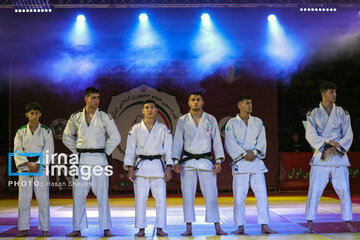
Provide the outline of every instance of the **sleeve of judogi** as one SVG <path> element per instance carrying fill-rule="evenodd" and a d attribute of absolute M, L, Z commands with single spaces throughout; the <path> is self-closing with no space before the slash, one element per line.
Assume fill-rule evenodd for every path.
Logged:
<path fill-rule="evenodd" d="M 237 141 L 234 134 L 234 127 L 232 124 L 231 120 L 227 122 L 225 129 L 225 148 L 226 150 L 233 160 L 237 160 L 237 159 L 246 154 L 246 152 L 240 145 Z"/>
<path fill-rule="evenodd" d="M 118 145 L 121 141 L 121 137 L 117 127 L 114 120 L 109 115 L 105 113 L 104 116 L 104 118 L 105 128 L 109 137 L 106 141 L 105 148 L 105 153 L 108 155 L 110 155 Z"/>
<path fill-rule="evenodd" d="M 175 159 L 180 160 L 181 154 L 183 149 L 184 139 L 184 123 L 182 118 L 179 118 L 177 124 L 175 132 L 174 139 L 172 147 L 172 158 Z M 174 162 L 175 164 L 177 163 L 175 162 Z"/>
<path fill-rule="evenodd" d="M 174 165 L 174 163 L 172 157 L 172 136 L 170 130 L 166 128 L 165 139 L 164 143 L 164 147 L 165 157 L 166 165 Z"/>
<path fill-rule="evenodd" d="M 216 162 L 221 162 L 225 160 L 224 152 L 219 129 L 218 124 L 215 118 L 213 118 L 212 127 L 212 132 L 213 146 Z"/>
<path fill-rule="evenodd" d="M 77 129 L 75 123 L 75 115 L 73 114 L 68 121 L 65 128 L 63 133 L 62 140 L 63 144 L 73 153 L 75 153 L 77 152 L 76 147 L 76 137 Z"/>
<path fill-rule="evenodd" d="M 127 139 L 126 147 L 125 151 L 124 162 L 123 166 L 125 170 L 128 170 L 129 165 L 130 166 L 134 166 L 134 160 L 136 156 L 136 132 L 135 127 L 132 127 L 129 131 L 129 133 Z"/>
<path fill-rule="evenodd" d="M 350 148 L 353 140 L 353 132 L 351 127 L 351 123 L 350 116 L 348 113 L 343 111 L 343 115 L 342 130 L 342 134 L 343 134 L 342 138 L 338 141 L 342 148 L 341 151 L 343 153 L 347 152 Z"/>
<path fill-rule="evenodd" d="M 48 165 L 50 164 L 52 159 L 50 158 L 53 156 L 54 150 L 54 142 L 52 132 L 49 128 L 44 135 L 44 140 L 45 144 L 43 150 L 43 165 Z M 37 163 L 40 164 L 40 160 L 39 159 Z"/>
<path fill-rule="evenodd" d="M 15 136 L 14 141 L 14 153 L 16 152 L 19 153 L 23 153 L 23 145 L 21 133 L 21 130 L 18 130 Z M 25 163 L 28 162 L 27 158 L 24 156 L 20 156 L 16 154 L 15 153 L 14 156 L 16 167 L 19 167 L 20 165 Z"/>
<path fill-rule="evenodd" d="M 255 149 L 256 154 L 255 154 L 258 158 L 263 159 L 265 158 L 266 152 L 267 143 L 266 142 L 266 134 L 264 125 L 262 121 L 259 121 L 259 132 L 258 134 L 256 143 L 255 147 L 254 151 Z"/>
<path fill-rule="evenodd" d="M 305 135 L 306 139 L 313 148 L 319 150 L 319 152 L 324 145 L 327 139 L 319 135 L 316 129 L 316 125 L 315 121 L 314 112 L 309 112 L 307 115 L 306 133 Z"/>

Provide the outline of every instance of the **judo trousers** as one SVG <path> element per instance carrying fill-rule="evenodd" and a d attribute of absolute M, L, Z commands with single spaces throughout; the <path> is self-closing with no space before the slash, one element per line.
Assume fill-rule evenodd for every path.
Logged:
<path fill-rule="evenodd" d="M 257 206 L 258 224 L 269 224 L 269 212 L 268 205 L 267 192 L 265 178 L 263 173 L 242 173 L 240 174 L 233 174 L 233 184 L 234 206 L 233 210 L 234 212 L 234 222 L 236 226 L 242 226 L 246 223 L 245 208 L 245 202 L 248 192 L 250 186 L 255 195 Z"/>
<path fill-rule="evenodd" d="M 205 221 L 209 223 L 215 223 L 220 221 L 218 202 L 217 203 L 218 194 L 216 173 L 212 171 L 196 170 L 197 169 L 188 170 L 184 168 L 181 174 L 181 187 L 183 199 L 184 222 L 186 223 L 195 222 L 195 213 L 194 204 L 196 192 L 197 184 L 197 180 L 199 177 L 200 188 L 205 200 L 206 211 L 205 216 Z"/>
<path fill-rule="evenodd" d="M 349 171 L 348 167 L 332 167 L 312 166 L 310 173 L 309 187 L 307 201 L 306 205 L 305 216 L 306 220 L 315 220 L 316 218 L 318 206 L 319 202 L 324 190 L 328 183 L 329 179 L 330 179 L 335 190 L 341 201 L 341 206 L 342 220 L 347 221 L 352 221 L 352 207 L 350 193 L 349 175 Z"/>
<path fill-rule="evenodd" d="M 97 198 L 99 215 L 100 229 L 104 230 L 112 227 L 111 219 L 109 202 L 108 198 L 109 178 L 105 173 L 103 165 L 101 166 L 103 171 L 101 174 L 97 171 L 95 171 L 99 174 L 94 175 L 92 171 L 93 165 L 89 168 L 83 169 L 79 175 L 78 179 L 74 179 L 73 186 L 73 230 L 77 231 L 80 230 L 86 229 L 88 226 L 86 211 L 86 199 L 91 188 L 92 191 Z"/>
<path fill-rule="evenodd" d="M 39 224 L 38 229 L 45 231 L 50 231 L 50 221 L 49 198 L 49 177 L 45 175 L 45 171 L 42 176 L 19 176 L 19 196 L 18 205 L 19 209 L 18 214 L 18 230 L 30 230 L 31 207 L 33 192 L 35 192 L 35 196 L 37 200 L 39 208 Z"/>
<path fill-rule="evenodd" d="M 166 228 L 166 217 L 167 213 L 166 198 L 166 183 L 164 178 L 159 178 L 157 177 L 153 178 L 145 177 L 141 177 L 137 176 L 134 182 L 135 204 L 135 228 L 143 228 L 147 227 L 146 218 L 146 205 L 148 198 L 150 189 L 152 195 L 155 199 L 156 203 L 156 228 Z"/>

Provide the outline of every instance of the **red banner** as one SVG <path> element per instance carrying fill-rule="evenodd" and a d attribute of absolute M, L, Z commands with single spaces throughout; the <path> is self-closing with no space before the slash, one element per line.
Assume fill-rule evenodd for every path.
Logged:
<path fill-rule="evenodd" d="M 306 152 L 298 154 L 296 153 L 283 152 L 279 154 L 280 158 L 281 170 L 281 183 L 280 187 L 282 190 L 286 190 L 307 191 L 309 183 L 310 166 L 309 163 L 314 152 Z M 360 161 L 358 161 L 360 158 L 360 152 L 349 152 L 348 156 L 350 160 L 351 166 L 349 169 L 350 185 L 351 190 L 360 190 Z M 332 188 L 330 183 L 326 188 Z"/>

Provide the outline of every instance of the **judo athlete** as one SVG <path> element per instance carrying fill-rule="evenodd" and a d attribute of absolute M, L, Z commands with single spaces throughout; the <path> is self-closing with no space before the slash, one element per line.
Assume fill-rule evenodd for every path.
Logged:
<path fill-rule="evenodd" d="M 235 117 L 229 120 L 225 129 L 225 148 L 233 160 L 232 164 L 233 182 L 234 206 L 234 221 L 238 229 L 231 234 L 243 234 L 246 221 L 245 212 L 245 202 L 250 185 L 256 197 L 257 205 L 258 223 L 261 224 L 261 232 L 270 234 L 277 233 L 268 227 L 269 221 L 269 214 L 267 194 L 266 183 L 264 173 L 268 171 L 263 161 L 266 154 L 266 136 L 263 122 L 257 117 L 251 116 L 252 110 L 252 99 L 248 96 L 244 95 L 239 97 L 237 102 L 240 113 Z"/>
<path fill-rule="evenodd" d="M 217 199 L 218 195 L 216 174 L 221 171 L 221 163 L 224 159 L 224 153 L 219 130 L 217 122 L 215 117 L 203 111 L 202 107 L 204 103 L 202 93 L 198 92 L 194 92 L 189 95 L 188 104 L 190 108 L 190 112 L 180 117 L 177 122 L 172 151 L 172 155 L 175 164 L 174 171 L 180 173 L 183 201 L 184 221 L 186 224 L 186 231 L 180 235 L 185 236 L 192 236 L 192 222 L 195 222 L 195 214 L 194 203 L 198 177 L 201 190 L 206 202 L 206 212 L 205 221 L 209 223 L 215 223 L 216 235 L 228 235 L 221 228 L 219 221 L 220 221 L 219 211 Z M 216 161 L 211 160 L 211 156 L 212 140 Z M 181 160 L 181 155 L 184 148 L 184 155 Z"/>
<path fill-rule="evenodd" d="M 19 173 L 26 173 L 23 176 L 19 175 L 19 196 L 18 229 L 21 231 L 15 236 L 19 237 L 24 237 L 28 236 L 28 230 L 30 229 L 31 207 L 32 196 L 34 190 L 39 208 L 39 224 L 38 229 L 42 230 L 42 237 L 49 237 L 50 222 L 49 199 L 49 176 L 46 175 L 45 166 L 50 163 L 46 160 L 54 153 L 54 142 L 51 129 L 39 123 L 39 120 L 42 114 L 41 106 L 37 103 L 31 103 L 26 106 L 26 116 L 29 120 L 28 124 L 20 128 L 17 132 L 14 141 L 14 152 L 21 153 L 43 153 L 43 171 L 41 176 L 30 176 L 34 173 L 39 173 L 40 169 L 40 160 L 39 156 L 20 156 L 15 153 L 14 158 Z"/>
<path fill-rule="evenodd" d="M 62 139 L 65 146 L 69 148 L 71 152 L 79 154 L 79 161 L 78 176 L 73 177 L 73 231 L 65 236 L 70 237 L 76 237 L 81 236 L 81 230 L 88 228 L 86 212 L 86 198 L 91 188 L 97 199 L 99 215 L 100 229 L 104 230 L 104 236 L 109 237 L 113 236 L 109 229 L 112 228 L 108 196 L 109 180 L 108 163 L 105 154 L 110 155 L 121 140 L 120 135 L 114 121 L 110 115 L 98 109 L 100 98 L 99 90 L 93 87 L 88 87 L 85 92 L 85 98 L 86 106 L 81 110 L 72 114 L 65 128 Z"/>
<path fill-rule="evenodd" d="M 171 169 L 173 165 L 173 161 L 171 157 L 172 136 L 168 128 L 164 124 L 160 123 L 155 119 L 157 110 L 154 101 L 148 100 L 143 103 L 142 112 L 144 119 L 131 128 L 128 135 L 124 161 L 124 169 L 128 170 L 128 176 L 130 180 L 134 182 L 135 204 L 135 228 L 140 229 L 134 236 L 141 237 L 145 235 L 146 221 L 146 204 L 150 188 L 152 194 L 156 201 L 156 223 L 158 236 L 168 236 L 162 229 L 166 227 L 166 182 L 172 178 Z M 165 162 L 162 160 L 164 155 Z"/>
<path fill-rule="evenodd" d="M 335 104 L 337 94 L 336 93 L 337 86 L 331 82 L 323 82 L 319 87 L 322 100 L 319 105 L 307 113 L 306 138 L 309 143 L 315 150 L 314 154 L 310 162 L 311 167 L 308 194 L 305 213 L 305 217 L 307 221 L 307 226 L 306 233 L 311 233 L 313 228 L 313 221 L 316 218 L 318 205 L 324 189 L 327 185 L 330 178 L 335 190 L 341 201 L 341 206 L 342 218 L 346 223 L 346 227 L 349 232 L 358 232 L 351 224 L 352 216 L 352 207 L 350 195 L 349 176 L 349 169 L 350 163 L 346 153 L 350 148 L 353 139 L 353 135 L 349 113 L 341 107 Z"/>

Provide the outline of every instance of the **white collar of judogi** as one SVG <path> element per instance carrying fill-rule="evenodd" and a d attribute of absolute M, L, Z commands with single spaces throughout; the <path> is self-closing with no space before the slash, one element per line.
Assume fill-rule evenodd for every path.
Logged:
<path fill-rule="evenodd" d="M 240 114 L 237 114 L 236 117 L 238 120 L 239 121 L 243 123 L 244 123 L 245 127 L 246 126 L 245 122 L 243 120 L 240 116 Z M 252 117 L 253 116 L 249 115 L 248 124 L 252 121 Z"/>

